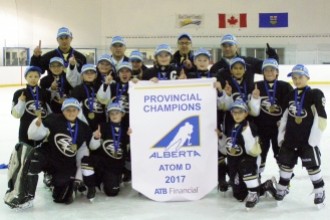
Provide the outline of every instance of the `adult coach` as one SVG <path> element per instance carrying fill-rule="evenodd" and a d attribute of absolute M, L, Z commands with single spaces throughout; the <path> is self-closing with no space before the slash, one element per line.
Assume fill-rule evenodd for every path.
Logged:
<path fill-rule="evenodd" d="M 235 36 L 231 34 L 227 34 L 222 37 L 221 42 L 221 47 L 223 54 L 220 60 L 213 65 L 210 70 L 211 73 L 216 73 L 220 71 L 218 70 L 224 69 L 228 70 L 227 72 L 229 72 L 229 66 L 230 60 L 234 58 L 239 57 L 243 59 L 249 68 L 251 68 L 251 72 L 256 73 L 262 74 L 262 66 L 263 60 L 258 59 L 253 57 L 247 57 L 239 55 L 238 52 L 239 49 L 238 42 Z M 270 47 L 268 43 L 267 44 L 266 54 L 268 55 L 268 58 L 273 58 L 277 60 L 279 63 L 279 58 L 274 48 Z"/>
<path fill-rule="evenodd" d="M 41 45 L 41 41 L 39 41 L 39 45 L 34 49 L 33 56 L 32 56 L 30 61 L 30 65 L 37 66 L 41 68 L 43 74 L 47 69 L 47 71 L 50 75 L 51 73 L 49 69 L 49 62 L 51 58 L 56 57 L 60 57 L 64 60 L 64 64 L 65 68 L 68 66 L 70 57 L 74 57 L 77 63 L 77 66 L 80 73 L 81 68 L 85 63 L 86 65 L 86 59 L 84 55 L 73 48 L 71 47 L 71 43 L 73 38 L 72 33 L 69 29 L 65 27 L 62 27 L 58 29 L 57 36 L 58 48 L 50 51 L 43 55 L 42 56 Z"/>
<path fill-rule="evenodd" d="M 196 71 L 196 69 L 193 63 L 193 59 L 192 42 L 192 37 L 187 33 L 183 33 L 178 36 L 177 43 L 178 50 L 174 53 L 171 63 L 176 65 L 181 71 L 182 67 L 187 75 L 188 72 L 192 72 Z"/>
<path fill-rule="evenodd" d="M 123 37 L 119 36 L 114 36 L 112 39 L 111 45 L 110 48 L 112 60 L 113 64 L 118 68 L 120 64 L 124 61 L 128 62 L 130 61 L 128 57 L 126 56 L 125 55 L 126 47 L 126 43 Z"/>

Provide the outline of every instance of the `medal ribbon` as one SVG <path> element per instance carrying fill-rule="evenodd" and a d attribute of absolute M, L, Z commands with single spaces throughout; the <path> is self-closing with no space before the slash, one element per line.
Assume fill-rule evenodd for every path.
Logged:
<path fill-rule="evenodd" d="M 297 116 L 301 116 L 303 106 L 304 102 L 305 95 L 306 93 L 310 88 L 311 87 L 306 87 L 300 99 L 300 101 L 298 101 L 298 89 L 295 89 L 295 102 L 296 110 L 297 112 L 296 111 Z"/>
<path fill-rule="evenodd" d="M 197 72 L 198 78 L 202 78 L 202 76 L 200 75 L 203 75 L 199 72 Z M 210 78 L 211 76 L 209 70 L 207 73 L 207 78 Z"/>
<path fill-rule="evenodd" d="M 240 125 L 235 128 L 234 127 L 231 133 L 231 137 L 232 147 L 235 147 L 237 139 L 237 136 L 242 127 L 241 123 Z"/>
<path fill-rule="evenodd" d="M 58 79 L 57 84 L 60 84 L 60 87 L 58 89 L 61 99 L 62 98 L 64 94 L 64 78 L 62 74 L 59 78 L 59 81 Z"/>
<path fill-rule="evenodd" d="M 233 83 L 238 91 L 239 91 L 240 95 L 244 102 L 247 102 L 247 91 L 246 84 L 244 81 L 243 86 L 244 93 L 242 93 L 242 89 L 241 91 L 240 86 L 236 80 L 232 77 L 232 79 L 231 77 Z"/>
<path fill-rule="evenodd" d="M 36 88 L 36 93 L 34 93 L 32 87 L 28 86 L 30 87 L 28 87 L 31 94 L 34 100 L 36 110 L 39 110 L 39 93 L 38 86 L 34 87 Z"/>
<path fill-rule="evenodd" d="M 67 68 L 69 63 L 69 61 L 66 61 L 64 57 L 62 52 L 57 48 L 56 50 L 59 56 L 61 56 L 62 60 L 63 58 L 64 63 L 64 67 Z M 73 54 L 74 53 L 74 49 L 72 47 L 72 50 L 70 54 L 69 54 L 67 58 L 69 59 Z"/>
<path fill-rule="evenodd" d="M 119 82 L 116 87 L 116 102 L 119 103 L 119 101 L 124 92 L 126 92 L 127 88 L 128 88 L 128 84 L 122 84 L 121 90 L 120 87 Z"/>
<path fill-rule="evenodd" d="M 168 78 L 167 79 L 166 75 L 165 73 L 165 77 L 162 73 L 158 72 L 158 79 L 161 80 L 167 80 Z"/>
<path fill-rule="evenodd" d="M 120 126 L 119 128 L 119 132 L 116 134 L 115 130 L 115 126 L 111 124 L 111 129 L 112 135 L 114 146 L 115 152 L 117 152 L 119 148 L 121 135 L 122 134 L 122 130 Z"/>
<path fill-rule="evenodd" d="M 275 99 L 277 84 L 277 80 L 275 80 L 273 86 L 272 95 L 271 95 L 267 84 L 265 80 L 264 83 L 264 84 L 266 91 L 267 95 L 272 106 L 273 105 L 275 104 Z"/>
<path fill-rule="evenodd" d="M 89 112 L 91 112 L 92 114 L 93 110 L 93 106 L 95 94 L 94 90 L 91 86 L 92 94 L 90 95 L 88 88 L 85 84 L 83 84 L 85 91 L 87 95 L 88 100 Z"/>
<path fill-rule="evenodd" d="M 72 132 L 72 129 L 71 124 L 68 120 L 67 123 L 67 127 L 70 133 L 70 135 L 72 139 L 72 144 L 76 144 L 78 133 L 78 120 L 75 121 L 74 132 Z"/>

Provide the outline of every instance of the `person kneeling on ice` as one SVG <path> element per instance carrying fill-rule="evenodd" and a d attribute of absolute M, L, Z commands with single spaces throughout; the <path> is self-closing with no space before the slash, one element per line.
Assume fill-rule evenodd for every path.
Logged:
<path fill-rule="evenodd" d="M 245 206 L 248 208 L 253 208 L 259 200 L 259 195 L 265 193 L 265 191 L 274 191 L 275 189 L 270 179 L 260 185 L 258 178 L 258 162 L 260 165 L 260 159 L 261 149 L 258 141 L 258 137 L 255 125 L 247 120 L 248 112 L 248 107 L 244 101 L 240 100 L 236 100 L 230 107 L 230 112 L 234 120 L 227 131 L 222 137 L 220 143 L 220 151 L 225 154 L 227 154 L 227 158 L 229 175 L 233 190 L 233 196 L 238 200 L 243 202 L 246 197 L 246 202 Z"/>
<path fill-rule="evenodd" d="M 40 116 L 33 120 L 30 125 L 28 131 L 28 137 L 33 140 L 42 140 L 47 139 L 47 142 L 43 142 L 35 151 L 30 160 L 26 181 L 19 184 L 27 184 L 25 197 L 20 201 L 14 201 L 11 203 L 7 203 L 10 207 L 19 209 L 31 207 L 35 194 L 38 181 L 38 175 L 41 171 L 45 171 L 52 175 L 52 184 L 54 187 L 52 193 L 53 201 L 57 203 L 62 203 L 69 204 L 73 202 L 73 191 L 75 175 L 77 171 L 77 164 L 79 164 L 76 158 L 82 158 L 78 155 L 86 150 L 92 137 L 92 132 L 87 124 L 77 118 L 79 113 L 80 113 L 81 109 L 79 102 L 73 98 L 64 99 L 62 106 L 62 114 L 52 114 L 43 119 Z"/>
<path fill-rule="evenodd" d="M 301 158 L 302 164 L 306 169 L 313 185 L 315 195 L 314 204 L 321 208 L 323 205 L 325 197 L 324 182 L 321 172 L 321 154 L 319 149 L 322 132 L 326 129 L 327 121 L 327 115 L 325 109 L 325 97 L 322 91 L 318 89 L 313 89 L 308 86 L 308 81 L 310 77 L 308 69 L 302 64 L 295 65 L 287 77 L 292 77 L 293 84 L 297 87 L 287 95 L 283 108 L 284 112 L 280 122 L 278 138 L 278 142 L 280 147 L 278 158 L 278 162 L 280 166 L 280 177 L 275 198 L 277 201 L 282 201 L 288 192 L 288 188 L 293 173 L 293 169 L 299 157 Z"/>
<path fill-rule="evenodd" d="M 120 104 L 116 102 L 108 104 L 107 111 L 110 121 L 99 125 L 98 129 L 93 133 L 93 137 L 91 141 L 90 148 L 91 151 L 90 156 L 82 158 L 82 170 L 84 181 L 88 188 L 87 199 L 93 200 L 96 192 L 95 187 L 97 186 L 104 191 L 107 196 L 117 196 L 120 190 L 121 177 L 125 164 L 125 160 L 127 152 L 127 146 L 129 139 L 127 133 L 128 128 L 122 122 L 124 115 L 124 110 Z"/>

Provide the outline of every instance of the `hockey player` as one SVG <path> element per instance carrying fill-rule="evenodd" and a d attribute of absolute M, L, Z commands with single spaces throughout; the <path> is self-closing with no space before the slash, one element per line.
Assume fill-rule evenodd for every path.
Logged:
<path fill-rule="evenodd" d="M 101 55 L 97 62 L 96 70 L 97 72 L 97 77 L 94 83 L 96 87 L 98 87 L 103 83 L 107 81 L 109 82 L 113 82 L 113 80 L 117 79 L 116 69 L 113 63 L 112 62 L 112 58 L 111 56 L 107 54 L 102 54 L 104 55 Z M 66 71 L 66 77 L 68 81 L 72 87 L 75 87 L 81 84 L 83 80 L 82 79 L 81 75 L 78 70 L 77 66 L 77 62 L 73 56 L 69 60 L 70 65 L 69 66 Z"/>
<path fill-rule="evenodd" d="M 28 129 L 28 135 L 30 139 L 37 140 L 42 140 L 46 138 L 48 142 L 43 142 L 41 147 L 35 149 L 33 156 L 31 157 L 27 175 L 27 182 L 21 183 L 26 185 L 25 197 L 21 196 L 19 197 L 13 196 L 11 200 L 6 200 L 6 203 L 13 208 L 26 208 L 32 206 L 32 202 L 35 196 L 38 179 L 38 174 L 42 171 L 46 171 L 52 175 L 52 184 L 54 187 L 52 194 L 54 202 L 70 204 L 73 200 L 73 183 L 77 169 L 79 155 L 89 144 L 92 137 L 92 133 L 88 125 L 78 119 L 78 115 L 81 109 L 79 101 L 73 98 L 67 98 L 62 105 L 62 114 L 52 114 L 43 119 L 39 116 L 33 120 Z"/>
<path fill-rule="evenodd" d="M 321 133 L 325 130 L 327 122 L 327 115 L 325 109 L 325 98 L 323 92 L 318 89 L 313 89 L 308 86 L 308 81 L 310 77 L 308 69 L 303 64 L 299 64 L 294 66 L 288 77 L 292 77 L 293 83 L 296 87 L 293 91 L 289 93 L 283 107 L 284 112 L 280 122 L 278 141 L 280 148 L 278 159 L 280 166 L 280 178 L 277 187 L 276 200 L 281 201 L 287 193 L 287 189 L 291 179 L 294 167 L 297 162 L 298 157 L 300 157 L 303 165 L 307 170 L 314 188 L 315 197 L 314 202 L 317 206 L 322 207 L 325 197 L 324 182 L 321 173 L 320 165 L 321 165 L 319 145 L 320 146 Z"/>
<path fill-rule="evenodd" d="M 108 84 L 104 84 L 102 89 L 99 90 L 98 95 L 99 99 L 104 103 L 119 103 L 122 107 L 125 113 L 121 122 L 125 128 L 129 126 L 129 98 L 128 87 L 129 87 L 128 83 L 132 77 L 132 65 L 128 62 L 124 61 L 119 65 L 117 71 L 119 76 L 116 83 Z M 131 179 L 131 170 L 130 155 L 130 151 L 131 150 L 127 149 L 126 163 L 123 175 L 123 181 L 128 183 Z M 111 96 L 111 101 L 110 99 Z"/>
<path fill-rule="evenodd" d="M 293 90 L 292 86 L 287 82 L 278 80 L 279 70 L 277 60 L 270 58 L 264 60 L 262 70 L 264 76 L 264 80 L 256 83 L 260 91 L 261 101 L 261 110 L 259 116 L 255 118 L 255 123 L 258 128 L 259 134 L 260 143 L 262 151 L 261 156 L 262 160 L 259 172 L 262 173 L 265 167 L 267 155 L 270 147 L 270 143 L 272 144 L 273 154 L 276 161 L 279 149 L 277 141 L 278 131 L 278 125 L 283 112 L 282 106 L 287 95 L 289 93 Z"/>
<path fill-rule="evenodd" d="M 254 207 L 259 200 L 259 194 L 269 190 L 275 190 L 270 179 L 260 186 L 258 178 L 258 164 L 260 164 L 260 157 L 261 149 L 258 140 L 257 130 L 253 123 L 247 120 L 249 112 L 249 108 L 243 100 L 238 99 L 230 106 L 230 113 L 233 118 L 233 123 L 229 125 L 221 140 L 221 151 L 227 153 L 227 157 L 229 176 L 232 183 L 233 191 L 233 196 L 238 200 L 243 202 L 246 197 L 246 202 L 245 206 L 248 208 Z"/>
<path fill-rule="evenodd" d="M 19 132 L 19 141 L 27 144 L 31 146 L 35 146 L 41 142 L 28 139 L 27 132 L 28 128 L 31 122 L 36 116 L 41 115 L 42 118 L 45 118 L 51 111 L 49 104 L 50 104 L 50 95 L 49 91 L 42 89 L 38 86 L 42 70 L 38 67 L 34 66 L 30 66 L 26 68 L 24 75 L 27 82 L 26 88 L 20 89 L 15 92 L 13 97 L 11 113 L 14 117 L 20 119 Z"/>
<path fill-rule="evenodd" d="M 156 47 L 154 55 L 155 59 L 155 63 L 154 67 L 151 68 L 146 71 L 142 78 L 144 80 L 150 80 L 156 82 L 159 80 L 173 80 L 179 78 L 180 73 L 179 68 L 172 64 L 170 64 L 172 57 L 172 51 L 171 47 L 167 44 L 161 44 Z"/>
<path fill-rule="evenodd" d="M 224 102 L 218 102 L 219 109 L 226 111 L 223 116 L 219 115 L 219 117 L 224 117 L 219 119 L 219 124 L 222 123 L 222 128 L 225 133 L 229 125 L 233 123 L 233 118 L 228 110 L 233 102 L 237 100 L 241 100 L 247 104 L 249 108 L 249 114 L 252 116 L 257 116 L 260 111 L 260 92 L 257 86 L 253 90 L 253 84 L 249 83 L 247 79 L 247 75 L 249 75 L 251 70 L 247 67 L 245 62 L 243 58 L 236 57 L 231 60 L 230 65 L 230 75 L 222 75 L 217 79 L 221 82 L 222 86 L 226 92 L 224 92 L 221 98 Z M 227 191 L 228 187 L 228 184 L 225 177 L 227 169 L 225 165 L 225 155 L 221 155 L 220 158 L 221 158 L 219 166 L 219 187 L 220 191 Z M 229 183 L 232 185 L 233 183 Z"/>
<path fill-rule="evenodd" d="M 193 62 L 195 66 L 196 66 L 195 71 L 190 71 L 186 74 L 188 79 L 191 78 L 207 78 L 216 77 L 216 75 L 215 74 L 211 74 L 208 68 L 208 67 L 210 63 L 211 55 L 209 51 L 203 48 L 199 48 L 201 49 L 196 50 L 193 55 Z"/>
<path fill-rule="evenodd" d="M 73 36 L 71 32 L 68 28 L 64 27 L 62 27 L 58 29 L 57 36 L 58 48 L 50 51 L 43 55 L 42 55 L 41 46 L 39 41 L 39 45 L 34 49 L 33 55 L 31 58 L 30 65 L 37 66 L 42 69 L 42 74 L 46 69 L 49 75 L 50 74 L 51 74 L 49 67 L 49 62 L 51 58 L 56 57 L 60 57 L 63 59 L 65 68 L 68 67 L 70 57 L 75 57 L 77 64 L 78 70 L 80 71 L 82 66 L 86 63 L 86 59 L 84 55 L 73 48 L 72 49 L 71 44 L 73 37 Z"/>
<path fill-rule="evenodd" d="M 144 65 L 143 60 L 143 56 L 141 52 L 137 50 L 133 50 L 130 55 L 129 59 L 132 66 L 132 77 L 141 80 L 144 73 L 148 68 L 148 67 Z"/>
<path fill-rule="evenodd" d="M 72 88 L 68 82 L 64 71 L 64 62 L 62 58 L 58 57 L 53 57 L 52 59 L 51 57 L 49 64 L 49 68 L 50 74 L 49 74 L 41 79 L 40 83 L 40 87 L 43 89 L 48 89 L 51 93 L 51 99 L 50 106 L 53 112 L 56 113 L 61 113 L 61 107 L 63 102 L 66 97 L 69 97 Z"/>
<path fill-rule="evenodd" d="M 95 187 L 97 186 L 103 190 L 107 196 L 115 196 L 120 192 L 121 175 L 123 171 L 125 164 L 126 151 L 128 142 L 127 129 L 129 129 L 122 124 L 122 120 L 125 113 L 123 107 L 118 103 L 115 102 L 108 105 L 107 110 L 109 122 L 101 124 L 97 130 L 93 133 L 93 137 L 90 146 L 91 153 L 89 157 L 84 157 L 82 161 L 82 166 L 84 181 L 88 187 L 88 191 L 87 198 L 92 200 L 95 196 Z"/>
<path fill-rule="evenodd" d="M 91 64 L 85 64 L 82 68 L 81 76 L 82 74 L 83 83 L 75 87 L 71 92 L 71 96 L 77 99 L 81 103 L 82 107 L 82 112 L 84 116 L 84 121 L 87 121 L 92 130 L 96 130 L 99 123 L 100 123 L 106 120 L 105 113 L 105 106 L 98 100 L 96 95 L 100 87 L 96 82 L 97 74 L 95 66 Z"/>

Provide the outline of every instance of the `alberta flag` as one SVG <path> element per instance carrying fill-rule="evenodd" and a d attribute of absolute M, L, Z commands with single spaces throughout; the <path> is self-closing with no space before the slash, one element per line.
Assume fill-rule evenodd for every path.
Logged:
<path fill-rule="evenodd" d="M 288 27 L 288 13 L 259 13 L 259 27 L 264 28 L 277 28 Z"/>

